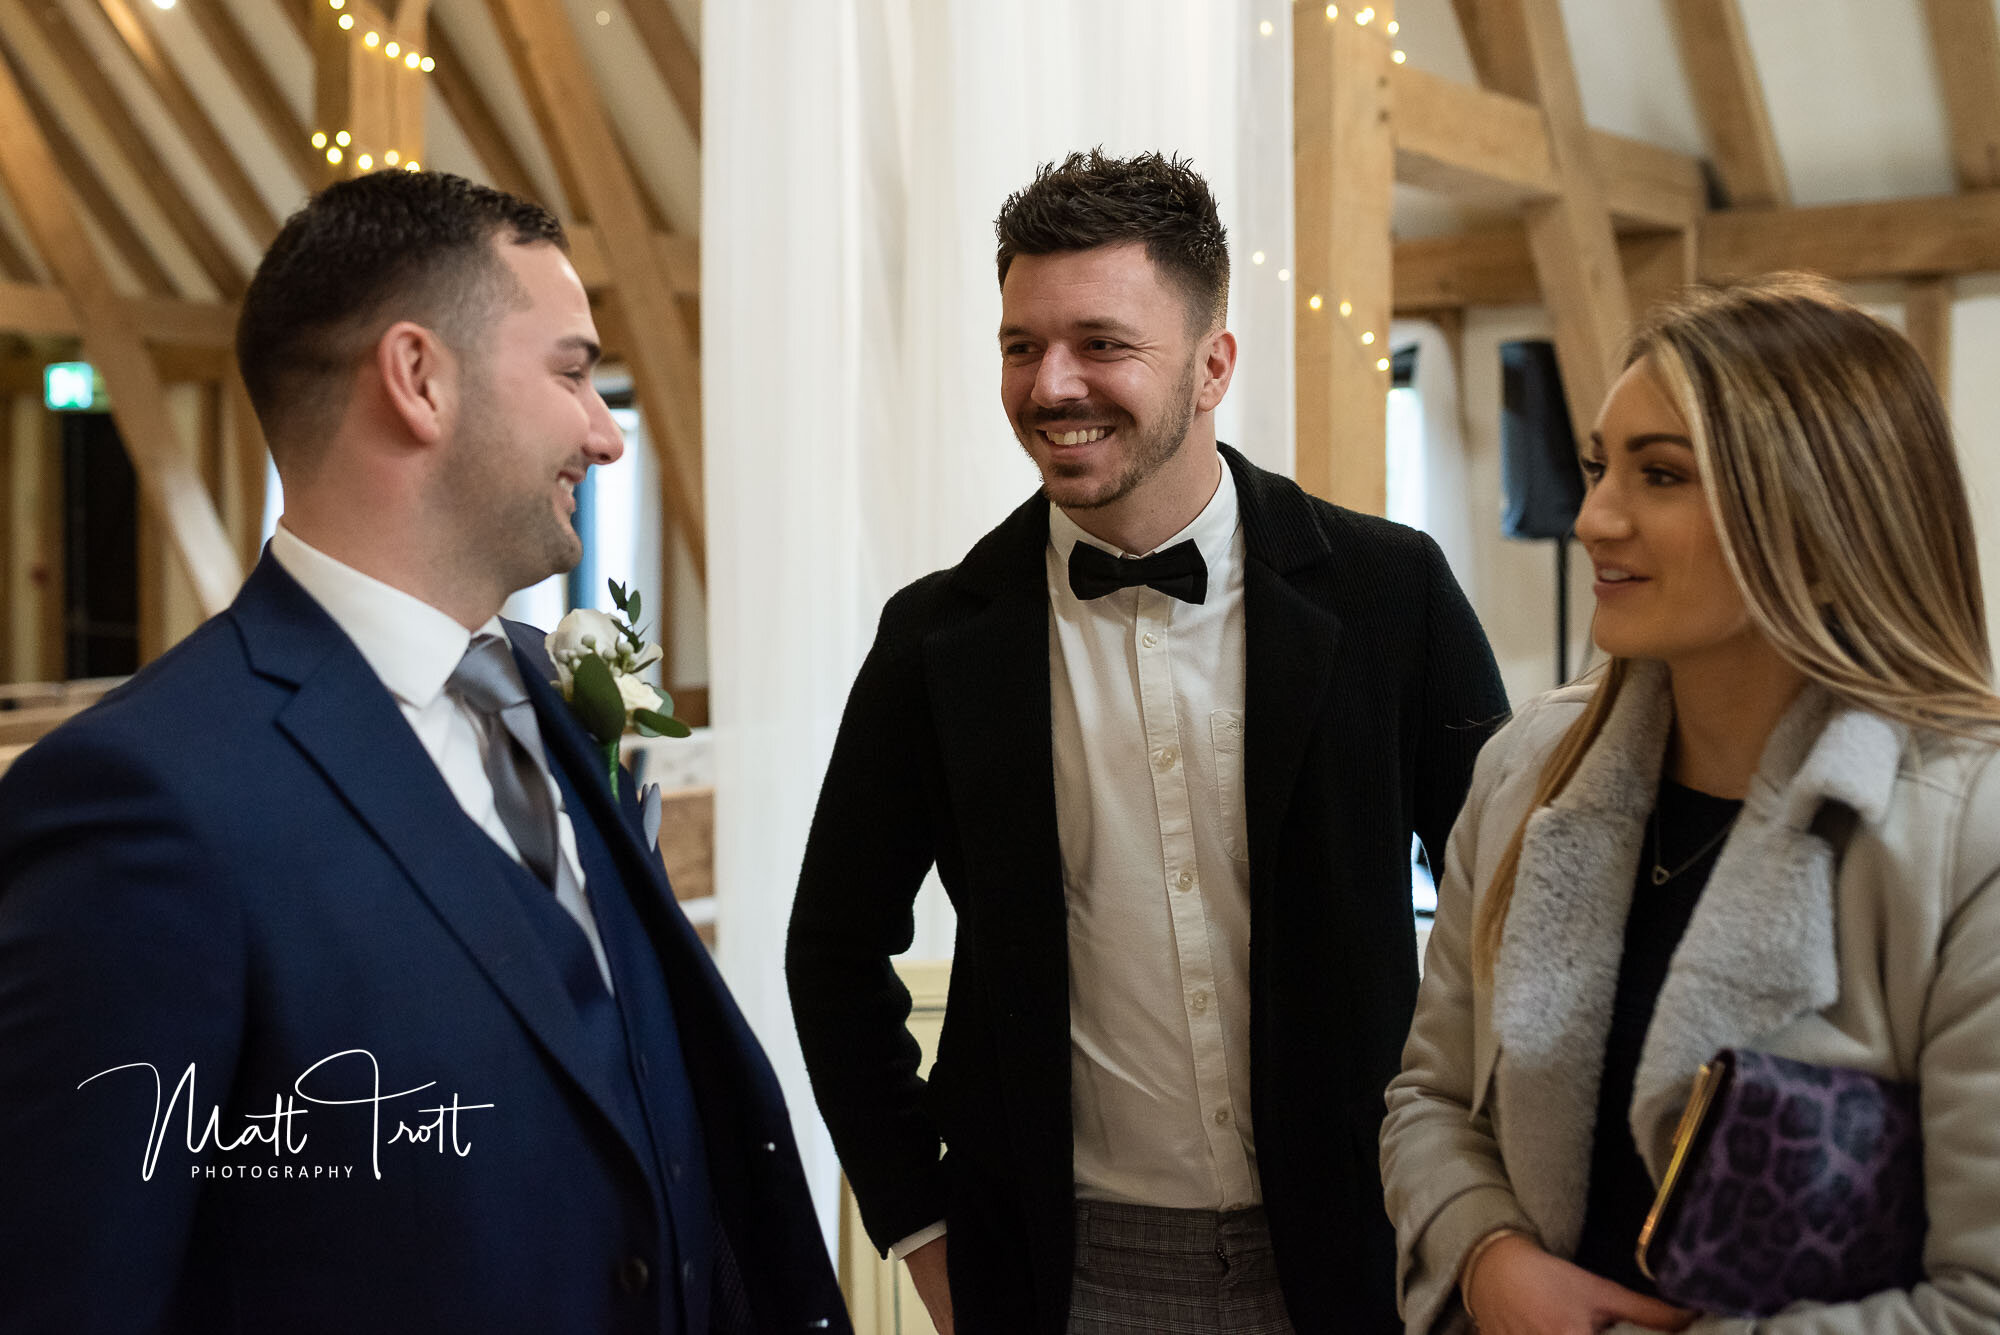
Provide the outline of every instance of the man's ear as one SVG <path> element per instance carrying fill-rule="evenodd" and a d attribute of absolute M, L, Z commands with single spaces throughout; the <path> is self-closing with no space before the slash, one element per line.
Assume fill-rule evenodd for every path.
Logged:
<path fill-rule="evenodd" d="M 393 323 L 379 338 L 375 347 L 375 364 L 387 402 L 413 438 L 427 446 L 445 437 L 458 403 L 459 360 L 432 329 L 408 320 Z"/>
<path fill-rule="evenodd" d="M 1211 411 L 1218 406 L 1226 394 L 1233 376 L 1237 354 L 1237 345 L 1233 334 L 1225 329 L 1209 334 L 1202 352 L 1202 377 L 1195 402 L 1195 410 L 1203 412 Z"/>

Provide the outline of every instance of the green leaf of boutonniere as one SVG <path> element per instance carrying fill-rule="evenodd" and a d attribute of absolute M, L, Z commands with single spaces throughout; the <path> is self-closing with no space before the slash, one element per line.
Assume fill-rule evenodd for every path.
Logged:
<path fill-rule="evenodd" d="M 691 730 L 686 724 L 675 718 L 657 711 L 641 709 L 633 712 L 633 719 L 644 735 L 661 735 L 679 738 L 691 736 Z"/>
<path fill-rule="evenodd" d="M 577 662 L 573 672 L 572 708 L 587 731 L 601 744 L 614 745 L 624 732 L 626 717 L 623 701 L 610 669 L 603 659 L 594 655 L 586 655 Z"/>

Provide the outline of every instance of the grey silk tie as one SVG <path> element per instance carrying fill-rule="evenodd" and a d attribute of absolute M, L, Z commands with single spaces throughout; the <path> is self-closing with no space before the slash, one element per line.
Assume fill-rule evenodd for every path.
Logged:
<path fill-rule="evenodd" d="M 492 786 L 496 809 L 528 868 L 553 890 L 557 884 L 557 847 L 556 818 L 541 759 L 539 729 L 526 690 L 511 669 L 509 649 L 501 638 L 489 634 L 475 637 L 446 685 L 479 716 L 488 734 L 484 768 Z"/>

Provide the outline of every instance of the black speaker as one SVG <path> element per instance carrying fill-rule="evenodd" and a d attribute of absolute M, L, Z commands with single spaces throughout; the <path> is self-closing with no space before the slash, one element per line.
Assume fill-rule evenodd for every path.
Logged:
<path fill-rule="evenodd" d="M 1583 489 L 1574 437 L 1553 345 L 1544 339 L 1503 343 L 1500 348 L 1502 367 L 1501 463 L 1503 498 L 1502 528 L 1505 536 L 1522 539 L 1561 539 L 1570 533 L 1582 502 Z"/>

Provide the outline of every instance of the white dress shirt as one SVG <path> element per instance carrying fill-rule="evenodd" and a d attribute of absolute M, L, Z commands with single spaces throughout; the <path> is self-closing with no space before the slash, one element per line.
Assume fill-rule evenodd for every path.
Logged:
<path fill-rule="evenodd" d="M 466 815 L 518 864 L 522 858 L 499 813 L 484 765 L 488 731 L 475 713 L 445 687 L 474 637 L 464 626 L 438 608 L 363 573 L 314 548 L 279 523 L 271 540 L 271 554 L 350 638 L 387 689 Z M 611 976 L 588 900 L 573 826 L 553 776 L 539 766 L 557 816 L 558 849 L 571 875 L 559 878 L 558 899 L 586 934 L 608 989 Z M 506 630 L 496 615 L 477 631 L 507 640 Z M 515 671 L 510 653 L 507 670 Z"/>
<path fill-rule="evenodd" d="M 1224 466 L 1216 492 L 1199 516 L 1160 548 L 1194 540 L 1209 570 L 1206 599 L 1193 605 L 1142 585 L 1083 602 L 1068 587 L 1068 555 L 1079 540 L 1119 555 L 1053 506 L 1046 562 L 1051 622 L 1050 655 L 1055 792 L 1068 921 L 1075 1183 L 1080 1198 L 1174 1208 L 1233 1209 L 1261 1202 L 1249 1097 L 1249 870 L 1243 798 L 1243 720 L 1245 700 L 1244 545 L 1233 478 Z"/>

